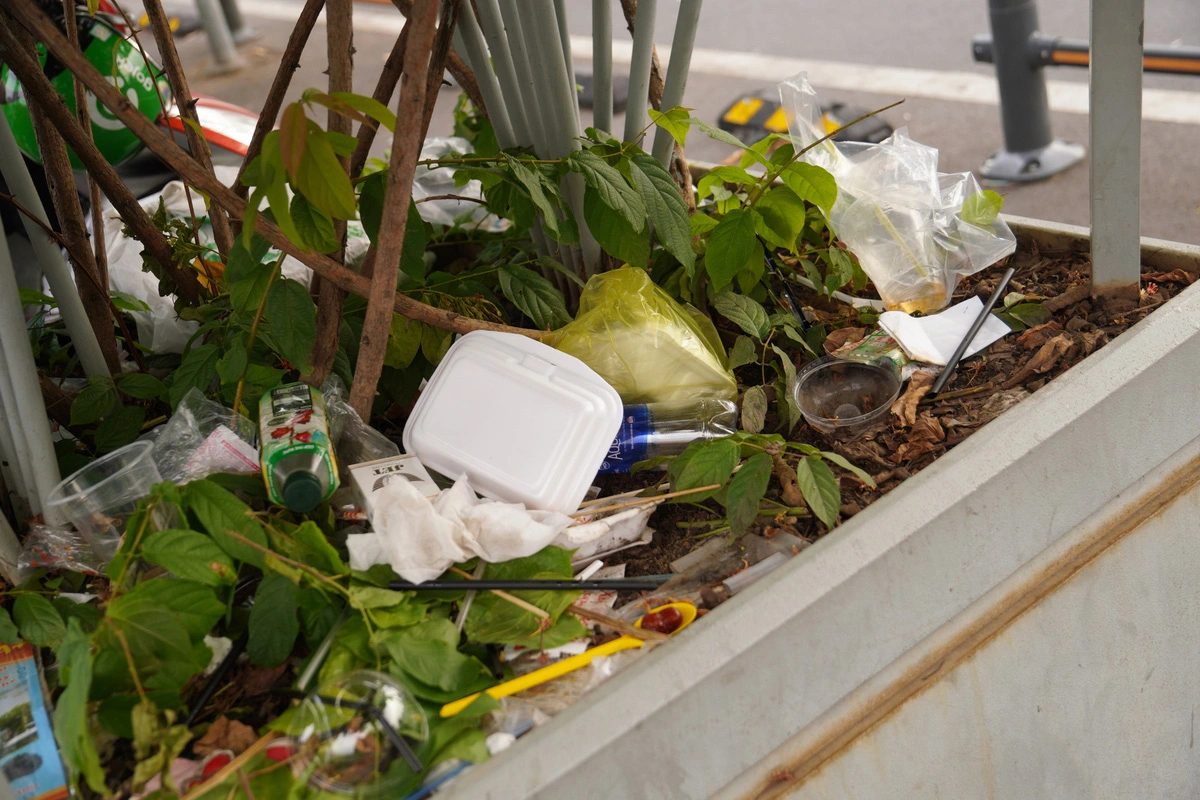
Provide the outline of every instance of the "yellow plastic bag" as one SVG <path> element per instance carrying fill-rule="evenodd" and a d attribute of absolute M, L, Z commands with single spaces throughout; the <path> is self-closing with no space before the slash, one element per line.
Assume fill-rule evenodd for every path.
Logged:
<path fill-rule="evenodd" d="M 706 398 L 737 400 L 737 386 L 713 323 L 696 310 L 679 304 L 652 282 L 647 273 L 640 268 L 627 267 L 593 276 L 582 291 L 577 319 L 549 336 L 547 343 L 582 360 L 614 387 L 627 405 Z"/>

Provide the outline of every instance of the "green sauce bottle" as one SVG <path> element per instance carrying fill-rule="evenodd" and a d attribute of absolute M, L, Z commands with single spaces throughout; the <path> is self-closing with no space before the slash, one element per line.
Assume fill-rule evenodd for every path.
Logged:
<path fill-rule="evenodd" d="M 338 476 L 332 443 L 329 437 L 325 406 L 321 393 L 303 382 L 297 382 L 276 387 L 267 391 L 260 401 L 260 461 L 270 500 L 298 513 L 309 513 L 338 488 Z"/>

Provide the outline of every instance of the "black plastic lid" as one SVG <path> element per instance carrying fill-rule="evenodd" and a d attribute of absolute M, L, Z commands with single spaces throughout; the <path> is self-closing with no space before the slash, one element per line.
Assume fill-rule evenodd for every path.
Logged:
<path fill-rule="evenodd" d="M 318 477 L 310 472 L 302 471 L 297 471 L 288 476 L 285 480 L 282 489 L 282 495 L 285 505 L 291 510 L 297 513 L 308 513 L 317 507 L 323 498 L 323 488 Z"/>

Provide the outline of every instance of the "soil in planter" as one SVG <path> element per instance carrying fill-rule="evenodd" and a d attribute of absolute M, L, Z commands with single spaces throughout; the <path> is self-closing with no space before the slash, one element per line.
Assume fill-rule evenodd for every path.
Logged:
<path fill-rule="evenodd" d="M 908 385 L 887 425 L 855 441 L 844 444 L 800 423 L 790 437 L 840 454 L 872 474 L 877 486 L 871 489 L 848 475 L 841 477 L 843 522 L 928 466 L 991 421 L 1118 336 L 1196 280 L 1197 276 L 1178 270 L 1166 273 L 1143 267 L 1143 288 L 1139 302 L 1129 301 L 1106 312 L 1088 298 L 1089 259 L 1086 253 L 1073 250 L 1042 251 L 1034 244 L 1022 244 L 1022 249 L 1000 264 L 964 280 L 953 295 L 956 303 L 977 294 L 986 300 L 1005 265 L 1017 267 L 1009 291 L 1022 293 L 1030 300 L 1040 300 L 1051 314 L 1049 322 L 1008 336 L 962 364 L 936 401 L 925 401 L 919 379 Z M 718 518 L 692 506 L 664 505 L 649 520 L 656 532 L 653 544 L 619 553 L 609 561 L 627 564 L 627 576 L 668 572 L 670 562 L 709 541 L 678 523 Z M 862 336 L 856 313 L 847 306 L 797 291 L 801 304 L 812 307 L 831 333 L 829 348 Z M 602 485 L 606 495 L 661 482 L 661 472 L 610 479 Z M 811 518 L 800 518 L 786 529 L 810 541 L 828 532 L 823 525 Z M 767 497 L 779 498 L 779 486 L 773 478 Z M 767 430 L 776 430 L 776 422 L 769 416 Z M 761 526 L 754 532 L 771 534 Z"/>

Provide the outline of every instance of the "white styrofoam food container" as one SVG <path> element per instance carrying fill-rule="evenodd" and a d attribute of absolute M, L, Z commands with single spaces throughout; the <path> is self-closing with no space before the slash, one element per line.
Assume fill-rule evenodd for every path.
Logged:
<path fill-rule="evenodd" d="M 522 335 L 476 330 L 463 336 L 451 346 L 418 400 L 403 432 L 405 452 L 414 454 L 429 468 L 455 480 L 464 474 L 477 492 L 499 500 L 524 503 L 529 508 L 570 513 L 578 509 L 620 426 L 623 405 L 617 392 L 580 360 Z"/>

